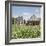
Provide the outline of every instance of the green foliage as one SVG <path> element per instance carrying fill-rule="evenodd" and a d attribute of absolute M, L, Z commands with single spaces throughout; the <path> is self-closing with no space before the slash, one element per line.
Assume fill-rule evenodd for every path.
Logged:
<path fill-rule="evenodd" d="M 40 26 L 39 25 L 31 26 L 32 25 L 28 26 L 27 26 L 23 24 L 24 25 L 19 25 L 13 24 L 12 27 L 12 38 L 16 39 L 19 38 L 23 38 L 21 39 L 26 38 L 36 38 L 40 37 L 41 32 L 40 34 L 40 27 L 39 29 Z"/>

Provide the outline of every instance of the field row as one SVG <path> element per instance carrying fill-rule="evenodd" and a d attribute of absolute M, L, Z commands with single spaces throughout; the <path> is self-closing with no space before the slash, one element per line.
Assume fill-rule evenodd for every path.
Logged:
<path fill-rule="evenodd" d="M 17 25 L 13 24 L 12 27 L 12 37 L 13 39 L 22 38 L 22 39 L 25 38 L 36 38 L 40 37 L 40 33 L 41 35 L 40 30 L 40 26 L 38 25 L 32 26 L 28 25 L 30 26 L 22 25 Z"/>

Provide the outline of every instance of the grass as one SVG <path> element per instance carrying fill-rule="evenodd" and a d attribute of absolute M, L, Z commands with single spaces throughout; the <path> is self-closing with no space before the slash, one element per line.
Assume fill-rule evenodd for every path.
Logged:
<path fill-rule="evenodd" d="M 38 25 L 34 25 L 36 26 L 29 25 L 27 26 L 23 24 L 24 25 L 20 25 L 12 24 L 12 37 L 13 39 L 22 38 L 22 39 L 29 38 L 36 38 L 40 37 L 40 33 L 41 35 L 40 30 L 40 26 Z"/>

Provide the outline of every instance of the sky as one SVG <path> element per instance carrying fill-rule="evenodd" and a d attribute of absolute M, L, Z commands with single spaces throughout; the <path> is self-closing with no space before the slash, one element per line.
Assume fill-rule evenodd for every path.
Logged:
<path fill-rule="evenodd" d="M 40 7 L 30 7 L 18 6 L 12 6 L 12 17 L 24 16 L 23 17 L 23 19 L 27 20 L 30 19 L 31 16 L 34 15 L 38 17 L 40 17 Z"/>

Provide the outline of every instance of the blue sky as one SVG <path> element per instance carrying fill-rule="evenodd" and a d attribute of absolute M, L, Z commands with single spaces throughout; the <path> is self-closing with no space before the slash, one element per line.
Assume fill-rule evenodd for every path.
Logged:
<path fill-rule="evenodd" d="M 38 17 L 40 17 L 40 7 L 30 7 L 18 6 L 12 6 L 12 16 L 14 17 L 23 16 L 24 19 L 27 20 L 34 14 L 35 15 Z"/>

